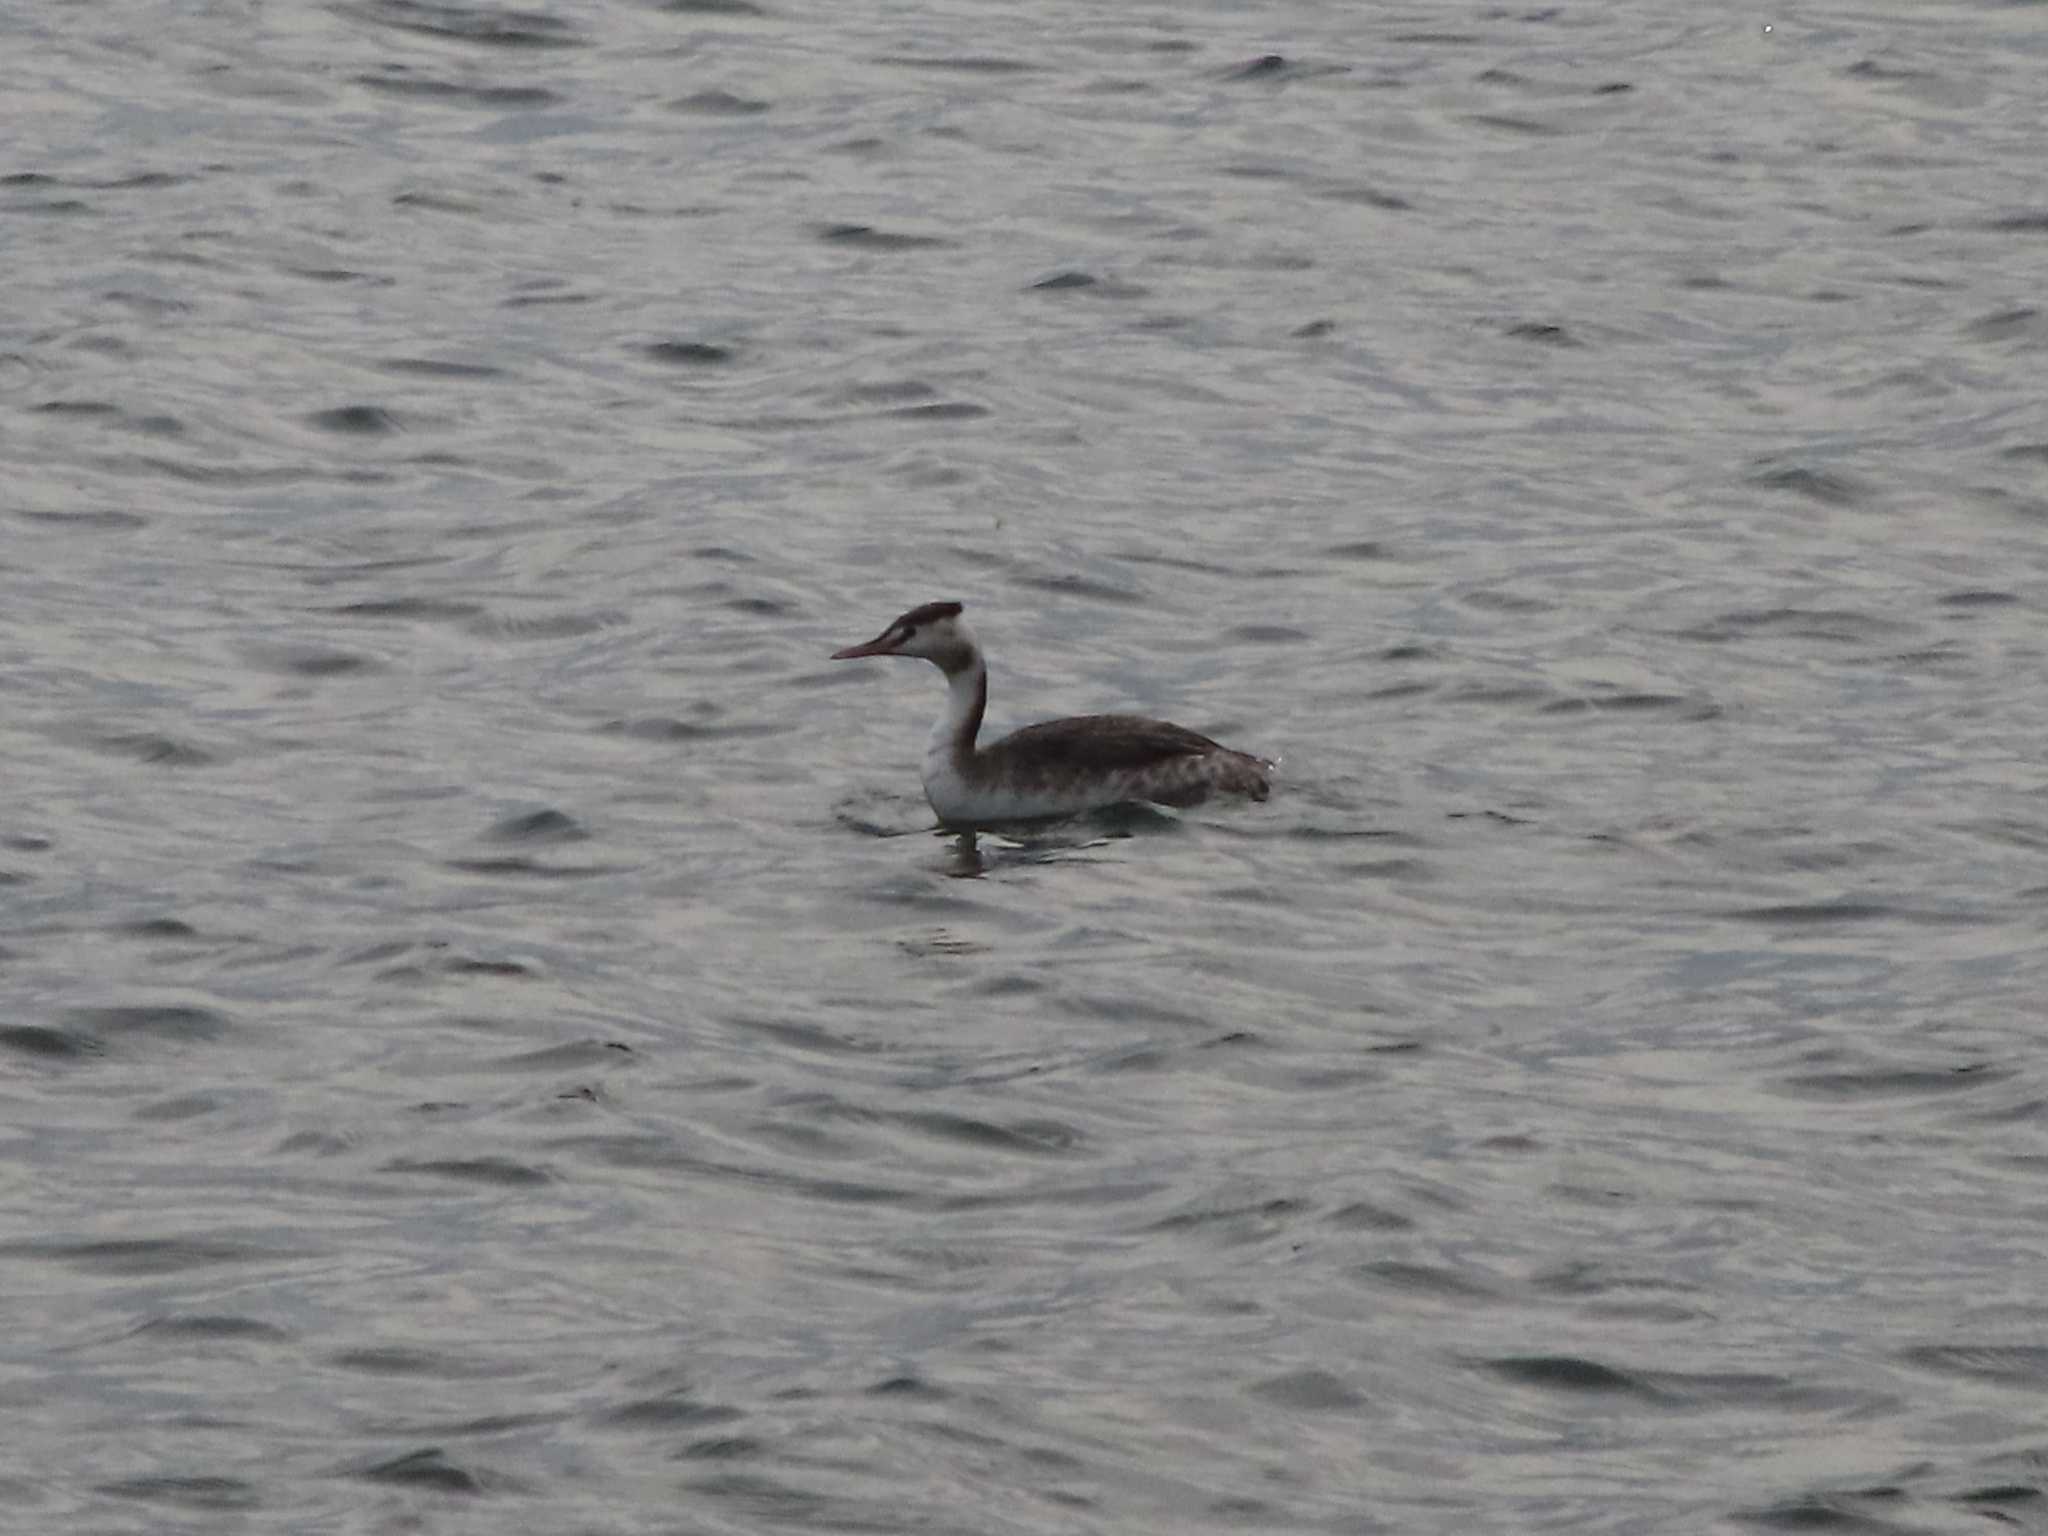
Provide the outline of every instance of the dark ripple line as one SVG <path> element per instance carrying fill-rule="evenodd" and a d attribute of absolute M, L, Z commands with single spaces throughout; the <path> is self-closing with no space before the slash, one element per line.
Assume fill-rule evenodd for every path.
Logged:
<path fill-rule="evenodd" d="M 1273 53 L 1260 56 L 1240 65 L 1228 68 L 1221 77 L 1230 81 L 1247 81 L 1278 78 L 1287 75 L 1293 67 L 1284 55 Z"/>
<path fill-rule="evenodd" d="M 190 1041 L 210 1041 L 227 1033 L 231 1025 L 226 1017 L 215 1010 L 191 1005 L 136 1005 L 90 1007 L 67 1010 L 66 1021 L 95 1037 L 109 1035 L 142 1035 Z"/>
<path fill-rule="evenodd" d="M 871 62 L 895 67 L 988 74 L 1015 74 L 1041 71 L 1041 65 L 1006 57 L 978 55 L 943 56 L 882 55 L 874 58 Z"/>
<path fill-rule="evenodd" d="M 745 1417 L 739 1410 L 720 1405 L 701 1403 L 680 1393 L 675 1393 L 625 1404 L 604 1413 L 598 1422 L 615 1427 L 667 1429 L 679 1427 L 700 1427 L 730 1422 Z"/>
<path fill-rule="evenodd" d="M 1518 1384 L 1551 1390 L 1585 1394 L 1614 1394 L 1657 1400 L 1664 1396 L 1645 1381 L 1629 1373 L 1584 1357 L 1564 1355 L 1504 1356 L 1475 1363 Z"/>
<path fill-rule="evenodd" d="M 878 413 L 882 417 L 901 420 L 946 422 L 977 420 L 991 416 L 993 412 L 988 407 L 968 401 L 944 401 L 895 407 Z"/>
<path fill-rule="evenodd" d="M 34 413 L 85 418 L 96 417 L 118 417 L 123 413 L 119 407 L 109 402 L 93 400 L 52 399 L 39 404 L 31 408 Z"/>
<path fill-rule="evenodd" d="M 119 1276 L 155 1276 L 220 1265 L 275 1262 L 301 1256 L 303 1252 L 230 1241 L 186 1238 L 147 1238 L 73 1241 L 61 1240 L 27 1240 L 0 1244 L 0 1254 L 54 1262 L 74 1268 Z"/>
<path fill-rule="evenodd" d="M 763 100 L 743 97 L 721 90 L 706 90 L 669 102 L 669 110 L 713 116 L 752 116 L 768 111 L 770 104 Z"/>
<path fill-rule="evenodd" d="M 445 861 L 445 867 L 461 873 L 485 876 L 513 876 L 547 880 L 587 879 L 607 875 L 628 872 L 629 866 L 612 864 L 574 865 L 550 865 L 521 855 L 492 858 L 459 858 Z"/>
<path fill-rule="evenodd" d="M 396 279 L 387 275 L 363 272 L 344 268 L 302 268 L 285 266 L 281 270 L 310 281 L 326 283 L 363 283 L 380 287 L 395 286 Z"/>
<path fill-rule="evenodd" d="M 178 768 L 211 766 L 219 761 L 216 755 L 200 747 L 152 732 L 115 732 L 85 735 L 79 743 L 104 754 L 135 759 L 151 765 Z"/>
<path fill-rule="evenodd" d="M 1334 186 L 1316 194 L 1326 200 L 1375 208 L 1385 211 L 1412 211 L 1414 205 L 1407 198 L 1370 186 Z"/>
<path fill-rule="evenodd" d="M 398 1160 L 385 1164 L 381 1171 L 389 1173 L 412 1174 L 503 1188 L 535 1187 L 552 1183 L 553 1179 L 545 1171 L 512 1159 L 493 1157 L 412 1161 Z"/>
<path fill-rule="evenodd" d="M 1969 926 L 1987 921 L 1986 915 L 1978 912 L 1905 907 L 1889 903 L 1845 898 L 1832 901 L 1777 904 L 1729 911 L 1722 915 L 1737 920 L 1773 925 L 1817 925 L 1894 919 L 1926 926 Z"/>
<path fill-rule="evenodd" d="M 97 1485 L 95 1491 L 108 1496 L 207 1511 L 247 1511 L 259 1507 L 260 1499 L 252 1486 L 238 1479 L 202 1475 L 188 1476 L 155 1475 L 135 1477 Z"/>
<path fill-rule="evenodd" d="M 1865 1514 L 1851 1507 L 1846 1501 L 1851 1495 L 1828 1495 L 1815 1494 L 1786 1500 L 1760 1509 L 1736 1511 L 1732 1517 L 1744 1523 L 1778 1529 L 1851 1533 L 1866 1533 L 1870 1536 L 1902 1536 L 1906 1528 Z"/>
<path fill-rule="evenodd" d="M 1676 638 L 1717 643 L 1742 638 L 1753 632 L 1771 636 L 1852 644 L 1871 643 L 1896 635 L 1895 624 L 1852 610 L 1820 610 L 1786 607 L 1773 609 L 1733 611 L 1709 623 L 1674 632 Z"/>
<path fill-rule="evenodd" d="M 393 413 L 382 407 L 361 403 L 325 409 L 310 413 L 304 419 L 307 424 L 321 430 L 347 435 L 373 436 L 390 434 L 401 430 L 399 421 Z"/>
<path fill-rule="evenodd" d="M 733 349 L 719 344 L 696 341 L 662 341 L 645 345 L 641 350 L 652 360 L 669 365 L 689 367 L 713 367 L 732 362 L 736 356 Z"/>
<path fill-rule="evenodd" d="M 897 252 L 950 247 L 956 243 L 948 238 L 879 230 L 869 224 L 841 223 L 820 227 L 819 237 L 828 243 L 877 252 Z"/>
<path fill-rule="evenodd" d="M 476 1496 L 485 1493 L 484 1482 L 478 1475 L 449 1461 L 439 1447 L 430 1447 L 361 1469 L 356 1475 L 366 1481 L 403 1487 L 429 1489 L 435 1492 Z"/>
<path fill-rule="evenodd" d="M 524 1368 L 509 1363 L 481 1360 L 473 1357 L 400 1345 L 379 1345 L 340 1350 L 328 1356 L 328 1363 L 341 1369 L 381 1376 L 416 1376 L 450 1380 L 484 1379 L 516 1374 Z"/>
<path fill-rule="evenodd" d="M 1911 1365 L 1970 1378 L 2031 1387 L 2048 1387 L 2048 1346 L 2026 1345 L 1955 1344 L 1916 1346 L 1903 1351 L 1900 1357 Z"/>
<path fill-rule="evenodd" d="M 1544 322 L 1522 322 L 1508 326 L 1503 333 L 1513 339 L 1525 340 L 1559 348 L 1572 349 L 1586 345 L 1562 325 Z"/>
<path fill-rule="evenodd" d="M 1994 1068 L 1985 1063 L 1971 1063 L 1945 1069 L 1883 1069 L 1864 1072 L 1815 1073 L 1790 1076 L 1783 1081 L 1788 1088 L 1822 1096 L 1845 1099 L 1905 1095 L 1947 1094 L 2002 1082 L 2013 1076 L 2011 1070 Z"/>
<path fill-rule="evenodd" d="M 1061 293 L 1081 291 L 1089 292 L 1092 296 L 1115 300 L 1135 299 L 1147 296 L 1150 290 L 1140 284 L 1102 279 L 1089 272 L 1066 269 L 1028 285 L 1030 291 Z"/>
<path fill-rule="evenodd" d="M 151 455 L 105 455 L 96 461 L 100 467 L 113 474 L 160 476 L 190 484 L 233 489 L 272 489 L 307 484 L 372 485 L 389 483 L 395 478 L 390 472 L 367 467 L 340 469 L 305 466 L 246 467 L 214 464 L 193 464 Z"/>
<path fill-rule="evenodd" d="M 104 1045 L 88 1036 L 39 1025 L 13 1025 L 0 1027 L 0 1047 L 23 1055 L 50 1060 L 74 1060 L 104 1054 Z"/>
<path fill-rule="evenodd" d="M 252 649 L 246 653 L 259 665 L 287 675 L 315 679 L 378 674 L 386 670 L 384 663 L 377 658 L 362 653 L 316 647 L 292 647 L 274 651 Z"/>
<path fill-rule="evenodd" d="M 1331 1372 L 1310 1368 L 1273 1377 L 1254 1384 L 1249 1390 L 1254 1395 L 1282 1407 L 1319 1412 L 1355 1410 L 1365 1406 L 1366 1399 Z"/>
<path fill-rule="evenodd" d="M 233 1315 L 194 1314 L 153 1319 L 136 1328 L 134 1335 L 203 1341 L 252 1340 L 268 1342 L 287 1342 L 292 1336 L 288 1330 L 251 1318 Z"/>
<path fill-rule="evenodd" d="M 2044 1497 L 2043 1490 L 2033 1484 L 1995 1484 L 1956 1494 L 1956 1501 L 1968 1504 L 2014 1504 L 2027 1503 Z"/>
<path fill-rule="evenodd" d="M 1389 1260 L 1362 1265 L 1358 1272 L 1362 1278 L 1393 1289 L 1453 1300 L 1480 1302 L 1498 1302 L 1504 1298 L 1496 1288 L 1481 1281 L 1468 1277 L 1449 1267 L 1400 1262 Z"/>
<path fill-rule="evenodd" d="M 590 834 L 573 818 L 554 808 L 542 809 L 506 817 L 494 824 L 486 835 L 490 840 L 510 842 L 558 843 L 586 841 Z"/>
<path fill-rule="evenodd" d="M 80 199 L 53 199 L 47 201 L 15 204 L 8 209 L 10 213 L 61 217 L 90 215 L 97 212 L 93 205 Z"/>
<path fill-rule="evenodd" d="M 1843 507 L 1857 506 L 1869 500 L 1869 489 L 1852 477 L 1833 471 L 1791 465 L 1761 469 L 1750 476 L 1750 483 L 1764 489 L 1791 493 L 1828 506 Z"/>
<path fill-rule="evenodd" d="M 586 46 L 568 22 L 544 12 L 494 7 L 471 7 L 432 3 L 428 0 L 364 0 L 342 8 L 343 13 L 367 22 L 409 32 L 491 47 L 540 49 Z"/>
<path fill-rule="evenodd" d="M 94 510 L 71 512 L 24 510 L 15 514 L 25 521 L 56 527 L 96 532 L 128 532 L 147 527 L 150 521 L 144 516 L 130 512 L 109 510 Z"/>
<path fill-rule="evenodd" d="M 744 739 L 787 734 L 797 728 L 794 723 L 745 723 L 713 724 L 663 716 L 606 722 L 597 729 L 603 732 L 656 743 L 678 743 L 728 739 Z"/>
<path fill-rule="evenodd" d="M 144 172 L 108 179 L 54 175 L 37 172 L 21 172 L 0 176 L 0 186 L 70 186 L 98 190 L 152 189 L 181 184 L 194 179 L 190 176 L 164 172 Z"/>
<path fill-rule="evenodd" d="M 898 1125 L 938 1138 L 990 1149 L 1034 1155 L 1060 1155 L 1077 1150 L 1085 1139 L 1076 1128 L 1054 1121 L 1029 1121 L 1006 1125 L 971 1117 L 933 1111 L 900 1113 L 892 1117 Z"/>
<path fill-rule="evenodd" d="M 382 359 L 376 365 L 380 371 L 416 377 L 452 380 L 476 380 L 506 377 L 508 370 L 494 365 L 467 363 L 433 358 L 400 356 Z"/>
<path fill-rule="evenodd" d="M 1467 115 L 1465 120 L 1475 126 L 1528 137 L 1559 137 L 1566 131 L 1559 127 L 1536 120 L 1500 114 L 1481 113 Z"/>
<path fill-rule="evenodd" d="M 555 92 L 542 87 L 496 86 L 466 86 L 438 79 L 397 75 L 358 74 L 351 77 L 352 83 L 383 93 L 415 100 L 435 100 L 464 103 L 492 109 L 537 108 L 556 104 L 563 99 Z"/>
<path fill-rule="evenodd" d="M 471 619 L 484 611 L 480 604 L 419 597 L 404 597 L 387 599 L 373 599 L 340 605 L 322 611 L 346 618 L 449 622 Z"/>

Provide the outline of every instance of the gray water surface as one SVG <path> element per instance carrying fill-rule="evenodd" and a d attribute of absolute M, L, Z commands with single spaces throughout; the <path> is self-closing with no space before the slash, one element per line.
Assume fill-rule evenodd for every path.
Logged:
<path fill-rule="evenodd" d="M 2048 10 L 2027 5 L 1237 6 L 1017 3 L 804 7 L 777 0 L 164 6 L 129 3 L 0 14 L 0 806 L 0 1527 L 25 1531 L 1957 1531 L 2048 1525 L 2048 1075 L 2038 1049 L 2047 966 Z M 993 726 L 1106 708 L 1156 713 L 1283 761 L 1273 799 L 964 840 L 933 831 L 916 772 L 940 683 L 923 665 L 824 659 L 933 598 L 964 600 L 993 659 Z"/>

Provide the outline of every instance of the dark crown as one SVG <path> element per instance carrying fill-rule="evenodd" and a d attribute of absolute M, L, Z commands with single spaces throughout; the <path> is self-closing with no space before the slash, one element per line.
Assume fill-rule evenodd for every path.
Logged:
<path fill-rule="evenodd" d="M 945 618 L 958 617 L 963 610 L 963 605 L 956 601 L 941 601 L 924 604 L 901 615 L 891 627 L 915 628 L 923 624 Z"/>

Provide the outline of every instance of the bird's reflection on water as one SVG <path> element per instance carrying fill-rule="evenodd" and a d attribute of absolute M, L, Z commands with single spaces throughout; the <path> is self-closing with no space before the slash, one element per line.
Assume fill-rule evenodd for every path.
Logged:
<path fill-rule="evenodd" d="M 1169 831 L 1181 826 L 1180 818 L 1171 811 L 1139 803 L 1105 809 L 1082 817 L 1014 824 L 1006 830 L 934 828 L 934 834 L 951 840 L 939 869 L 950 878 L 979 878 L 1007 866 L 1064 862 L 1079 854 L 1135 837 L 1144 831 Z"/>

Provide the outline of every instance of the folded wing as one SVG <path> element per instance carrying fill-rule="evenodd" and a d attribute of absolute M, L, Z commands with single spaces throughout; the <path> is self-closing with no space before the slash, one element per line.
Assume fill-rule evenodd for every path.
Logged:
<path fill-rule="evenodd" d="M 1177 805 L 1197 803 L 1216 790 L 1263 799 L 1269 791 L 1263 763 L 1198 733 L 1165 721 L 1126 715 L 1092 715 L 1052 721 L 1020 729 L 978 753 L 977 769 L 1011 784 L 1039 791 L 1055 791 L 1082 781 L 1099 780 L 1120 783 L 1131 796 Z"/>

